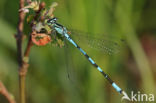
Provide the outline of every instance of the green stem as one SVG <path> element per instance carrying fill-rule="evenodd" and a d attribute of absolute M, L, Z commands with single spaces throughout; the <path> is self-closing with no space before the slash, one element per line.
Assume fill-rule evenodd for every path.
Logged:
<path fill-rule="evenodd" d="M 19 81 L 20 95 L 20 103 L 26 103 L 25 96 L 25 76 L 21 75 L 19 77 Z"/>

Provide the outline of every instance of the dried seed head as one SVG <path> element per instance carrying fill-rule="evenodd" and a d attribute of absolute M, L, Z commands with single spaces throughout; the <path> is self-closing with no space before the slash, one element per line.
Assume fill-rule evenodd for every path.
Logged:
<path fill-rule="evenodd" d="M 40 46 L 44 46 L 50 42 L 51 42 L 51 37 L 48 35 L 44 33 L 39 33 L 33 32 L 35 33 L 32 33 L 31 37 L 32 35 L 32 42 L 37 45 Z"/>

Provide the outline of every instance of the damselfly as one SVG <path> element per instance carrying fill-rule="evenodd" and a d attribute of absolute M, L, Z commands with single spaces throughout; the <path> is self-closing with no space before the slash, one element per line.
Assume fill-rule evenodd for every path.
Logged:
<path fill-rule="evenodd" d="M 55 33 L 57 36 L 57 33 L 65 38 L 79 50 L 87 59 L 96 69 L 97 67 L 97 69 L 109 82 L 115 89 L 118 93 L 125 95 L 123 96 L 127 96 L 127 95 L 114 81 L 100 68 L 94 61 L 89 55 L 88 57 L 88 54 L 81 48 L 80 48 L 79 44 L 78 46 L 76 42 L 75 44 L 75 40 L 74 42 L 73 40 L 69 35 L 69 33 L 67 29 L 62 25 L 58 23 L 57 22 L 57 18 L 55 17 L 51 19 L 48 19 L 47 23 L 51 28 L 54 34 Z"/>

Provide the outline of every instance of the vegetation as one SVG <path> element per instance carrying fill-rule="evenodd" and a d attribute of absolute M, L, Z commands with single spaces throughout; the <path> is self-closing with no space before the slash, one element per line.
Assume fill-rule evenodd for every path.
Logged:
<path fill-rule="evenodd" d="M 156 94 L 155 90 L 156 46 L 156 39 L 155 34 L 156 26 L 155 17 L 156 19 L 155 6 L 156 0 L 109 0 L 111 1 L 103 0 L 56 0 L 58 1 L 43 0 L 39 2 L 35 2 L 34 7 L 29 7 L 29 13 L 23 13 L 28 9 L 21 9 L 31 4 L 31 0 L 1 0 L 0 3 L 0 78 L 0 103 L 68 103 L 120 103 L 122 96 L 117 93 L 96 69 L 82 56 L 78 50 L 68 43 L 64 43 L 62 39 L 58 38 L 54 42 L 53 38 L 35 32 L 40 27 L 36 26 L 40 22 L 45 20 L 45 18 L 39 19 L 44 12 L 44 8 L 49 11 L 48 17 L 57 17 L 59 23 L 69 28 L 79 30 L 79 31 L 90 32 L 89 36 L 102 39 L 108 41 L 114 41 L 118 43 L 117 50 L 120 52 L 112 54 L 95 50 L 96 45 L 91 48 L 88 47 L 86 42 L 82 42 L 81 35 L 75 36 L 74 40 L 77 40 L 78 43 L 97 63 L 122 89 L 127 92 L 130 97 L 131 91 L 149 94 Z M 43 43 L 36 42 L 41 39 L 48 39 L 46 47 Z M 58 2 L 58 7 L 51 6 L 53 2 Z M 111 48 L 115 47 L 111 43 L 106 45 Z M 49 34 L 49 27 L 45 27 Z M 120 37 L 124 42 L 120 43 Z M 129 103 L 129 101 L 124 100 L 125 103 Z M 71 31 L 71 36 L 74 35 Z M 36 27 L 34 32 L 34 25 Z M 33 37 L 32 35 L 38 35 Z M 31 41 L 37 39 L 37 41 Z M 52 44 L 50 42 L 52 38 Z M 53 12 L 54 7 L 55 11 Z"/>

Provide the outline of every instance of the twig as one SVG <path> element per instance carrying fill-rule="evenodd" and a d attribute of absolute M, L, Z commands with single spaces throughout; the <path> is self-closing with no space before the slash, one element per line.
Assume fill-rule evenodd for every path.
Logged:
<path fill-rule="evenodd" d="M 24 57 L 28 57 L 30 52 L 30 50 L 33 45 L 31 38 L 31 37 L 30 35 L 29 40 L 24 54 Z"/>
<path fill-rule="evenodd" d="M 26 103 L 25 96 L 25 80 L 27 72 L 27 70 L 29 66 L 28 62 L 29 58 L 30 51 L 33 44 L 31 39 L 31 35 L 33 32 L 33 28 L 34 24 L 31 25 L 32 29 L 32 33 L 29 36 L 28 44 L 27 45 L 24 55 L 24 56 L 23 58 L 22 51 L 22 44 L 23 28 L 25 15 L 23 11 L 20 11 L 19 14 L 19 21 L 18 25 L 16 38 L 17 42 L 17 53 L 19 65 L 19 83 L 20 99 L 20 103 Z M 38 17 L 41 10 L 42 9 L 45 7 L 45 3 L 43 2 L 41 3 L 40 4 L 39 10 L 36 12 L 36 16 L 35 16 L 33 21 L 36 21 Z M 20 0 L 20 6 L 19 10 L 20 9 L 24 8 L 24 0 Z M 32 0 L 27 0 L 27 3 L 30 3 L 31 1 Z"/>
<path fill-rule="evenodd" d="M 22 43 L 23 29 L 24 23 L 25 13 L 22 11 L 20 11 L 19 14 L 19 20 L 17 30 L 16 41 L 17 39 L 17 54 L 19 65 L 19 70 L 20 71 L 22 71 L 24 66 L 23 66 L 22 51 Z M 25 103 L 25 80 L 24 76 L 22 76 L 20 72 L 19 73 L 19 85 L 20 99 L 20 103 Z M 20 8 L 18 9 L 22 9 L 24 6 L 24 0 L 19 0 L 19 4 Z"/>
<path fill-rule="evenodd" d="M 7 90 L 2 82 L 0 80 L 0 95 L 1 93 L 4 97 L 5 95 L 5 97 L 8 101 L 10 103 L 16 103 L 13 97 L 12 98 L 12 94 L 11 96 L 10 94 Z"/>
<path fill-rule="evenodd" d="M 20 11 L 19 14 L 19 20 L 17 30 L 16 41 L 17 39 L 17 52 L 19 65 L 21 68 L 22 64 L 22 43 L 23 29 L 25 15 L 23 11 Z M 20 9 L 24 7 L 24 0 L 20 0 Z"/>

